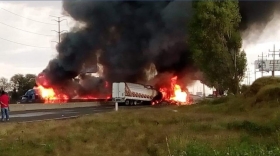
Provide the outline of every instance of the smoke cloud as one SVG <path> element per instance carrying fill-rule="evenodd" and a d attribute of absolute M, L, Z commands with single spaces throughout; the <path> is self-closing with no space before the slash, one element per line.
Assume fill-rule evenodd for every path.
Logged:
<path fill-rule="evenodd" d="M 258 40 L 259 36 L 263 33 L 263 31 L 267 25 L 273 18 L 273 16 L 280 13 L 280 1 L 240 1 L 239 5 L 240 7 L 240 12 L 242 17 L 242 21 L 240 27 L 240 28 L 243 33 L 243 39 L 248 39 L 250 43 L 251 42 Z"/>
<path fill-rule="evenodd" d="M 280 1 L 241 1 L 239 4 L 240 8 L 240 12 L 242 17 L 241 29 L 244 30 L 248 29 L 251 26 L 256 24 L 259 29 L 263 29 L 269 21 L 271 21 L 273 17 L 274 13 L 279 13 Z"/>
<path fill-rule="evenodd" d="M 154 2 L 128 1 L 110 1 L 110 2 L 78 0 L 64 0 L 63 3 L 64 12 L 83 25 L 64 35 L 61 42 L 57 47 L 58 54 L 57 57 L 50 61 L 43 73 L 48 81 L 47 85 L 60 85 L 69 80 L 75 77 L 86 67 L 96 66 L 97 62 L 103 65 L 103 72 L 104 79 L 110 82 L 120 81 L 133 82 L 143 82 L 147 81 L 147 76 L 145 69 L 154 64 L 159 74 L 164 73 L 173 73 L 177 75 L 179 79 L 185 80 L 186 75 L 194 76 L 198 70 L 194 67 L 193 60 L 186 41 L 187 35 L 187 24 L 192 15 L 191 2 L 183 1 L 158 1 Z M 257 29 L 261 31 L 270 19 L 280 3 L 280 2 L 264 1 L 240 1 L 240 12 L 242 16 L 242 22 L 240 26 L 241 32 L 250 32 L 250 28 L 254 25 L 258 25 Z M 97 60 L 97 54 L 101 56 Z"/>
<path fill-rule="evenodd" d="M 193 69 L 193 63 L 185 41 L 187 29 L 187 22 L 191 15 L 191 2 L 172 2 L 168 1 L 164 2 L 123 2 L 117 1 L 111 2 L 89 1 L 65 1 L 63 3 L 63 7 L 66 13 L 73 17 L 77 22 L 84 23 L 83 27 L 76 29 L 64 35 L 61 42 L 57 47 L 58 55 L 55 59 L 51 60 L 44 73 L 51 85 L 64 84 L 60 82 L 68 80 L 78 75 L 82 70 L 84 66 L 96 65 L 97 61 L 96 55 L 98 50 L 100 53 L 99 63 L 103 65 L 104 71 L 103 75 L 106 80 L 110 82 L 119 81 L 135 82 L 142 81 L 146 81 L 147 77 L 145 70 L 152 63 L 154 63 L 158 72 L 174 72 L 179 74 L 187 69 Z"/>

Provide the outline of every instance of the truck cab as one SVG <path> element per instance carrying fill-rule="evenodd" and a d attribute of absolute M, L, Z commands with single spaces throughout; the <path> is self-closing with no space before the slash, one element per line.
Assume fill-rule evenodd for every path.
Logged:
<path fill-rule="evenodd" d="M 39 93 L 38 95 L 38 91 L 35 89 L 30 89 L 23 95 L 22 95 L 20 99 L 20 103 L 31 103 L 40 102 L 41 99 Z"/>

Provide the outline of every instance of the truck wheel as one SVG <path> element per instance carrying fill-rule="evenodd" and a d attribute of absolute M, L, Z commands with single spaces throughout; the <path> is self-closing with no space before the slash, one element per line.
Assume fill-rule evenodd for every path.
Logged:
<path fill-rule="evenodd" d="M 130 103 L 130 101 L 129 100 L 125 100 L 125 104 L 127 107 Z"/>
<path fill-rule="evenodd" d="M 136 106 L 137 105 L 137 101 L 133 101 L 133 105 Z"/>
<path fill-rule="evenodd" d="M 134 100 L 131 100 L 130 103 L 131 106 L 135 105 L 134 104 Z"/>

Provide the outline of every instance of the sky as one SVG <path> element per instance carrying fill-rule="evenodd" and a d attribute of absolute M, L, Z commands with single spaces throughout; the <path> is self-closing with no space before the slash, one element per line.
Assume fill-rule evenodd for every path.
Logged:
<path fill-rule="evenodd" d="M 278 54 L 280 53 L 280 15 L 274 15 L 273 19 L 268 23 L 263 31 L 252 31 L 248 37 L 244 37 L 243 40 L 243 48 L 246 52 L 248 64 L 248 67 L 250 71 L 247 73 L 250 73 L 250 78 L 248 79 L 244 79 L 244 83 L 246 84 L 250 84 L 257 78 L 261 77 L 261 73 L 256 70 L 254 68 L 254 61 L 260 59 L 262 54 L 267 56 L 269 57 L 264 57 L 264 59 L 272 60 L 273 58 L 270 51 L 274 51 L 273 50 L 275 44 L 275 50 L 279 52 L 277 54 L 274 59 L 278 60 L 280 59 Z M 262 74 L 265 76 L 268 76 L 272 74 L 271 72 L 267 72 Z M 280 72 L 275 72 L 275 76 L 280 76 Z M 256 75 L 255 76 L 255 71 L 256 71 Z"/>
<path fill-rule="evenodd" d="M 51 41 L 58 41 L 58 37 L 57 33 L 51 30 L 58 30 L 58 24 L 52 19 L 58 19 L 50 17 L 50 15 L 57 16 L 62 16 L 62 1 L 13 1 L 15 2 L 7 1 L 2 1 L 0 5 L 0 64 L 1 68 L 0 77 L 5 77 L 9 79 L 13 75 L 18 73 L 25 74 L 29 73 L 36 74 L 40 73 L 47 65 L 50 59 L 54 58 L 56 54 L 56 50 L 55 49 L 56 43 Z M 61 23 L 61 30 L 68 30 L 72 26 L 73 22 L 70 18 L 64 18 L 68 20 Z M 24 44 L 24 45 L 17 44 L 12 42 Z M 24 46 L 29 45 L 31 46 Z"/>
<path fill-rule="evenodd" d="M 5 77 L 9 79 L 13 75 L 18 73 L 25 74 L 29 73 L 36 74 L 40 73 L 47 65 L 50 59 L 54 58 L 56 54 L 56 48 L 55 50 L 56 43 L 51 41 L 58 41 L 57 33 L 51 30 L 57 30 L 58 25 L 57 24 L 50 15 L 58 16 L 62 16 L 62 1 L 1 1 L 0 5 L 0 64 L 1 68 L 0 77 Z M 274 43 L 278 51 L 280 48 L 280 36 L 280 27 L 279 16 L 275 15 L 274 19 L 270 22 L 261 34 L 258 32 L 253 32 L 248 36 L 243 38 L 243 49 L 246 51 L 248 63 L 248 67 L 250 70 L 250 83 L 254 81 L 255 78 L 253 62 L 258 59 L 258 55 L 262 53 L 268 54 L 269 49 L 272 50 Z M 76 23 L 70 18 L 66 17 L 67 21 L 63 21 L 61 24 L 61 30 L 68 30 Z M 198 83 L 195 83 L 196 87 L 192 87 L 193 92 L 202 91 L 202 85 Z M 261 73 L 257 72 L 256 78 L 260 77 Z M 249 83 L 248 79 L 244 79 L 244 83 Z M 280 75 L 277 71 L 275 75 Z M 270 73 L 265 73 L 264 75 L 272 74 Z M 16 42 L 21 44 L 12 43 Z M 209 88 L 206 89 L 210 92 Z M 276 59 L 278 59 L 277 55 Z"/>

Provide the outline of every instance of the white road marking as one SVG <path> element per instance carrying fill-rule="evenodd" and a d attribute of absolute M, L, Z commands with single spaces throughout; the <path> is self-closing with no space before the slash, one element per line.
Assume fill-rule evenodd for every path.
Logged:
<path fill-rule="evenodd" d="M 20 117 L 24 117 L 22 118 L 29 117 L 41 116 L 45 115 L 60 114 L 69 114 L 78 113 L 76 112 L 61 112 L 63 113 L 57 112 L 37 112 L 33 113 L 28 113 L 14 114 L 15 115 L 11 114 L 10 117 L 16 117 L 14 118 Z"/>
<path fill-rule="evenodd" d="M 64 115 L 74 113 L 82 113 L 82 112 L 75 110 L 61 110 L 63 111 L 53 112 L 44 112 L 28 113 L 24 113 L 12 115 L 9 116 L 14 117 L 30 117 L 39 116 L 55 114 L 61 114 L 62 117 L 53 118 L 45 119 L 36 120 L 28 121 L 23 121 L 17 123 L 25 123 L 38 122 L 54 120 L 61 120 L 65 119 L 76 118 L 82 116 L 87 116 L 92 114 L 83 114 L 64 117 Z M 106 111 L 110 109 L 113 109 L 113 107 L 101 107 L 103 108 L 97 107 L 93 107 L 95 108 L 89 108 L 92 112 L 101 113 L 102 111 Z"/>
<path fill-rule="evenodd" d="M 54 112 L 37 112 L 35 113 L 28 113 L 18 114 L 12 115 L 11 113 L 10 117 L 29 117 L 40 116 L 54 114 L 58 114 Z"/>
<path fill-rule="evenodd" d="M 54 120 L 58 120 L 67 119 L 80 117 L 78 115 L 76 116 L 62 117 L 49 119 L 35 120 L 30 121 L 26 121 L 18 122 L 19 123 L 27 123 L 38 122 L 47 121 Z"/>

